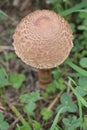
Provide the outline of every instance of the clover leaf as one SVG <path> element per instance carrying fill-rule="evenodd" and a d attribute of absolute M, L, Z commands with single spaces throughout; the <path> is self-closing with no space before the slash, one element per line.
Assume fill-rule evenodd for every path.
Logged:
<path fill-rule="evenodd" d="M 4 117 L 2 113 L 0 113 L 0 130 L 8 130 L 9 126 L 9 125 L 5 120 L 4 122 Z"/>
<path fill-rule="evenodd" d="M 71 112 L 76 112 L 77 111 L 77 107 L 76 104 L 73 103 L 71 98 L 69 94 L 68 93 L 64 93 L 61 97 L 60 102 L 61 100 L 61 106 L 60 104 L 57 108 L 57 110 L 58 112 L 60 108 L 61 109 L 63 107 L 64 107 L 66 108 L 62 111 L 64 112 L 68 112 L 66 111 Z"/>

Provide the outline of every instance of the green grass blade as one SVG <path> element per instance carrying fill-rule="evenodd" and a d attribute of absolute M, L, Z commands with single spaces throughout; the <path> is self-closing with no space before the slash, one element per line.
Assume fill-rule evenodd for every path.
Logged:
<path fill-rule="evenodd" d="M 77 99 L 78 101 L 79 110 L 79 114 L 81 122 L 82 122 L 83 118 L 81 117 L 83 116 L 82 113 L 82 104 L 79 99 Z M 82 124 L 80 127 L 80 130 L 82 130 Z"/>
<path fill-rule="evenodd" d="M 85 99 L 82 97 L 80 95 L 77 91 L 78 90 L 75 90 L 72 86 L 71 84 L 70 87 L 73 92 L 76 96 L 79 101 L 86 107 L 87 107 L 87 103 Z M 71 80 L 73 84 L 77 87 L 77 85 L 73 79 L 69 77 L 69 80 Z"/>
<path fill-rule="evenodd" d="M 77 11 L 78 10 L 84 7 L 87 7 L 87 0 L 84 1 L 77 4 L 71 8 L 66 10 L 61 13 L 59 13 L 63 16 L 65 16 Z"/>
<path fill-rule="evenodd" d="M 84 98 L 80 96 L 80 95 L 72 86 L 71 84 L 70 87 L 73 92 L 77 98 L 78 100 L 79 98 L 79 100 L 83 105 L 84 106 L 87 108 L 87 103 Z"/>
<path fill-rule="evenodd" d="M 4 16 L 8 17 L 8 15 L 0 9 L 0 15 L 4 15 Z"/>
<path fill-rule="evenodd" d="M 12 18 L 3 11 L 0 9 L 0 20 L 4 20 L 4 22 L 6 18 L 7 19 L 11 20 L 11 21 L 16 23 L 17 21 L 13 18 Z"/>
<path fill-rule="evenodd" d="M 87 13 L 87 9 L 82 9 L 80 10 L 75 11 L 77 12 L 83 12 Z"/>
<path fill-rule="evenodd" d="M 50 129 L 51 130 L 55 130 L 55 128 L 58 122 L 60 115 L 63 111 L 65 108 L 66 110 L 66 107 L 62 107 L 58 112 L 56 116 Z"/>
<path fill-rule="evenodd" d="M 86 71 L 73 63 L 69 61 L 66 61 L 67 64 L 76 71 L 80 74 L 84 76 L 87 76 L 87 71 Z"/>

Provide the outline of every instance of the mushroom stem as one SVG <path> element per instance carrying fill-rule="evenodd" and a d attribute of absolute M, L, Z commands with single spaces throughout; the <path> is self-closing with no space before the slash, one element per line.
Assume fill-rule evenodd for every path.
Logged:
<path fill-rule="evenodd" d="M 43 85 L 41 86 L 45 85 L 45 86 L 51 83 L 52 82 L 52 78 L 51 69 L 39 69 L 38 72 L 39 81 L 40 85 Z"/>

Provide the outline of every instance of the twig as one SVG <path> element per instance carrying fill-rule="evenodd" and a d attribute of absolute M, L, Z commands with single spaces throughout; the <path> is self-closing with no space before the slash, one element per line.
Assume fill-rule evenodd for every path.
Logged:
<path fill-rule="evenodd" d="M 10 104 L 9 105 L 10 109 L 12 110 L 19 119 L 24 126 L 26 123 L 25 119 L 24 119 L 20 113 L 14 105 Z"/>
<path fill-rule="evenodd" d="M 31 6 L 31 1 L 29 0 L 25 0 L 21 6 L 20 11 L 24 11 L 22 10 L 26 9 L 27 5 L 28 7 Z"/>
<path fill-rule="evenodd" d="M 19 7 L 20 0 L 14 0 L 13 2 L 13 6 L 18 7 Z"/>
<path fill-rule="evenodd" d="M 69 86 L 71 85 L 71 81 L 70 80 L 67 82 L 64 83 L 68 86 L 67 91 L 68 94 L 70 91 L 70 87 Z"/>
<path fill-rule="evenodd" d="M 64 91 L 63 89 L 59 94 L 58 92 L 58 95 L 56 97 L 48 107 L 48 108 L 46 109 L 51 110 L 56 103 L 56 101 L 57 103 L 60 97 Z"/>
<path fill-rule="evenodd" d="M 18 117 L 10 126 L 8 130 L 12 130 L 17 122 L 19 121 Z"/>
<path fill-rule="evenodd" d="M 4 112 L 5 110 L 5 109 L 0 102 L 0 112 Z"/>
<path fill-rule="evenodd" d="M 14 51 L 14 48 L 11 46 L 0 46 L 0 51 L 6 50 L 10 50 Z"/>

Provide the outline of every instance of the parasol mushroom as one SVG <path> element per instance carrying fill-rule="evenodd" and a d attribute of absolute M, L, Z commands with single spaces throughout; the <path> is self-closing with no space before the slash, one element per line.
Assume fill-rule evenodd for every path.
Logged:
<path fill-rule="evenodd" d="M 72 32 L 69 25 L 67 21 L 64 20 L 64 18 L 52 11 L 46 10 L 38 10 L 31 13 L 21 20 L 21 21 L 18 25 L 13 36 L 14 41 L 13 43 L 15 50 L 16 54 L 26 63 L 29 65 L 38 69 L 39 80 L 40 84 L 45 85 L 51 83 L 52 79 L 51 73 L 51 69 L 59 65 L 64 62 L 64 61 L 68 56 L 73 46 L 72 40 L 73 40 Z"/>

